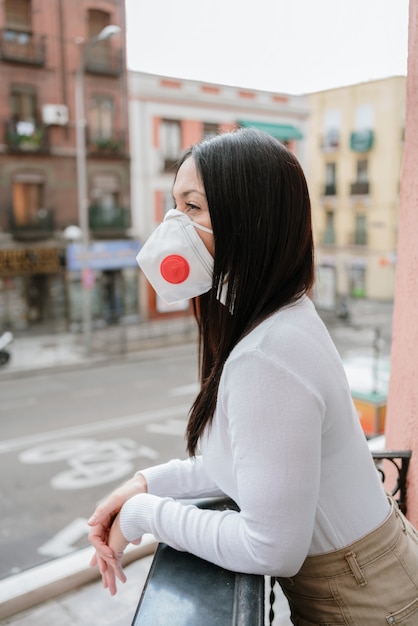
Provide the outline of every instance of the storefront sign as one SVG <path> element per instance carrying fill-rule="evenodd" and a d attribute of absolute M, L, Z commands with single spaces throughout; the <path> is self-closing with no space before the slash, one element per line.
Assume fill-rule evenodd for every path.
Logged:
<path fill-rule="evenodd" d="M 117 241 L 112 241 L 94 242 L 89 245 L 85 264 L 83 262 L 83 249 L 81 245 L 76 243 L 68 245 L 66 254 L 67 268 L 70 271 L 80 271 L 84 265 L 93 270 L 106 270 L 119 269 L 137 266 L 136 257 L 140 249 L 140 245 L 138 241 L 128 240 L 127 241 L 119 240 Z"/>
<path fill-rule="evenodd" d="M 55 248 L 51 248 L 35 249 L 16 249 L 0 250 L 0 276 L 12 276 L 36 274 L 44 274 L 59 273 L 61 269 L 59 254 L 59 250 Z"/>

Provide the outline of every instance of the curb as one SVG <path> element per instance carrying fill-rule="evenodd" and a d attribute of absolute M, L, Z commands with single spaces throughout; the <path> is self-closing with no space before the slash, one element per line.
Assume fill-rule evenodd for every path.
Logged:
<path fill-rule="evenodd" d="M 133 361 L 150 352 L 161 349 L 165 347 L 169 347 L 192 344 L 196 341 L 194 337 L 185 337 L 181 335 L 176 335 L 172 337 L 153 338 L 142 341 L 140 347 L 120 353 L 112 353 L 98 352 L 89 357 L 80 357 L 80 359 L 53 361 L 48 365 L 21 367 L 0 370 L 0 381 L 12 378 L 22 378 L 45 374 L 52 371 L 72 371 L 76 369 L 87 369 L 94 366 L 112 364 L 115 360 L 122 361 Z"/>
<path fill-rule="evenodd" d="M 89 563 L 94 553 L 94 547 L 89 547 L 72 554 L 28 570 L 0 581 L 0 619 L 4 619 L 25 611 L 81 586 L 94 582 L 101 578 L 97 568 L 89 568 Z M 140 546 L 128 545 L 123 560 L 124 567 L 136 560 L 152 555 L 158 543 L 153 536 L 148 534 L 144 536 Z"/>

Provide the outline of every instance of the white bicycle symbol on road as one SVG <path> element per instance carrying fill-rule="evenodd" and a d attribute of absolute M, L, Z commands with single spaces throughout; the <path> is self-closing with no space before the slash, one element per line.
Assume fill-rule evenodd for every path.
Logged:
<path fill-rule="evenodd" d="M 58 490 L 73 490 L 91 487 L 120 479 L 134 470 L 133 460 L 139 457 L 155 460 L 159 458 L 159 453 L 154 449 L 147 446 L 137 444 L 134 440 L 126 438 L 120 438 L 107 441 L 98 441 L 94 439 L 76 439 L 59 441 L 26 450 L 19 455 L 19 460 L 26 464 L 40 464 L 51 463 L 66 460 L 70 468 L 53 476 L 50 482 L 52 487 Z"/>

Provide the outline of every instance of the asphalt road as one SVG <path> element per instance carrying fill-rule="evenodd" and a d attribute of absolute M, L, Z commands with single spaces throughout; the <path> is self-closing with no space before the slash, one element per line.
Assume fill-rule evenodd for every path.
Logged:
<path fill-rule="evenodd" d="M 58 371 L 21 379 L 10 379 L 0 382 L 0 418 L 1 422 L 0 463 L 1 484 L 0 495 L 0 579 L 88 545 L 86 521 L 100 499 L 138 469 L 177 457 L 186 457 L 184 434 L 188 411 L 197 389 L 197 363 L 196 348 L 192 343 L 143 353 L 132 359 L 74 371 Z"/>

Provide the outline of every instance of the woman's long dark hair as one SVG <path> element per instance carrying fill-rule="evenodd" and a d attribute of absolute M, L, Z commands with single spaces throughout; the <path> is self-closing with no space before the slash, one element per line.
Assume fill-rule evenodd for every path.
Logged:
<path fill-rule="evenodd" d="M 199 347 L 201 388 L 191 409 L 187 429 L 187 448 L 190 455 L 195 455 L 199 439 L 207 425 L 211 423 L 215 411 L 219 382 L 225 362 L 237 342 L 265 318 L 285 305 L 293 302 L 311 289 L 313 282 L 313 243 L 309 194 L 302 168 L 293 153 L 269 135 L 252 129 L 241 129 L 217 136 L 194 146 L 184 154 L 179 166 L 188 158 L 193 158 L 205 188 L 214 237 L 215 256 L 212 290 L 195 300 L 195 313 L 199 328 Z M 219 295 L 225 282 L 223 305 L 219 301 Z"/>

